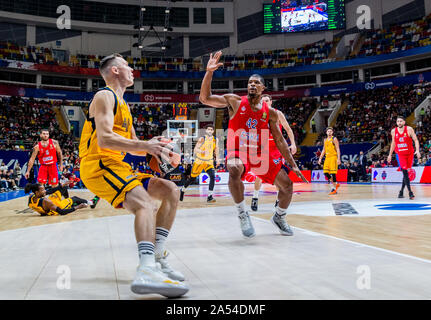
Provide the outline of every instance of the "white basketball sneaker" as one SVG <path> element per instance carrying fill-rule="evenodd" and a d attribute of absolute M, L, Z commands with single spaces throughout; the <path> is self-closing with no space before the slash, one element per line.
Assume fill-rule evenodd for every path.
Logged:
<path fill-rule="evenodd" d="M 180 272 L 173 269 L 172 268 L 169 264 L 167 260 L 169 253 L 166 249 L 162 255 L 156 255 L 156 264 L 163 273 L 171 279 L 180 281 L 184 281 L 185 279 L 184 275 Z"/>
<path fill-rule="evenodd" d="M 244 236 L 248 238 L 251 238 L 255 236 L 255 231 L 253 226 L 249 215 L 247 211 L 246 211 L 239 213 L 238 217 L 240 221 L 240 224 L 243 235 Z"/>
<path fill-rule="evenodd" d="M 174 298 L 182 296 L 188 292 L 189 288 L 183 283 L 178 282 L 171 279 L 167 277 L 155 266 L 147 266 L 143 267 L 138 267 L 136 275 L 131 285 L 131 291 L 137 294 L 150 294 L 154 293 L 162 295 L 169 298 Z"/>
<path fill-rule="evenodd" d="M 285 219 L 285 215 L 281 216 L 274 214 L 271 218 L 271 222 L 276 226 L 281 234 L 287 236 L 293 236 L 293 232 L 289 225 Z"/>

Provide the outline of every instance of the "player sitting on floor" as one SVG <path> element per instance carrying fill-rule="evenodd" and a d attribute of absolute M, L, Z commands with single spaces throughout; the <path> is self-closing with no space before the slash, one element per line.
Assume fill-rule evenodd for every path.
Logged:
<path fill-rule="evenodd" d="M 46 190 L 44 185 L 38 183 L 34 184 L 28 183 L 25 187 L 25 193 L 27 194 L 31 192 L 34 193 L 29 197 L 28 206 L 42 216 L 61 215 L 66 215 L 79 209 L 86 208 L 90 205 L 93 209 L 95 207 L 93 200 L 89 201 L 75 196 L 70 199 L 66 185 L 62 185 Z"/>

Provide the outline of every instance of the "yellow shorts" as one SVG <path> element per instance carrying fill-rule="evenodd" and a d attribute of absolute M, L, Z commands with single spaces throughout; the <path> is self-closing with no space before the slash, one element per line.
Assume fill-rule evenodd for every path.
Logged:
<path fill-rule="evenodd" d="M 130 165 L 120 160 L 108 157 L 100 157 L 94 158 L 86 157 L 81 160 L 80 169 L 80 176 L 84 184 L 91 192 L 110 203 L 115 209 L 121 209 L 127 192 L 140 185 L 143 186 L 143 180 L 154 177 L 153 175 L 144 173 L 135 173 L 132 169 Z"/>
<path fill-rule="evenodd" d="M 71 208 L 73 204 L 73 199 L 69 198 L 62 199 L 63 197 L 60 191 L 56 191 L 56 192 L 50 195 L 49 195 L 48 199 L 56 206 L 61 209 L 69 209 Z M 45 215 L 52 216 L 56 216 L 60 214 L 54 211 L 50 211 Z"/>
<path fill-rule="evenodd" d="M 191 172 L 191 177 L 194 178 L 198 176 L 204 171 L 206 172 L 211 169 L 214 169 L 213 160 L 204 160 L 196 159 L 193 165 Z"/>
<path fill-rule="evenodd" d="M 324 164 L 323 169 L 324 173 L 335 174 L 337 174 L 338 168 L 338 158 L 336 157 L 327 157 L 324 162 Z"/>

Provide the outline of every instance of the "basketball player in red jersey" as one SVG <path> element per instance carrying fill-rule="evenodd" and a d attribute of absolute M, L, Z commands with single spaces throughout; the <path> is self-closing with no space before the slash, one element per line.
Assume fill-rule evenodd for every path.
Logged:
<path fill-rule="evenodd" d="M 38 173 L 37 181 L 42 184 L 48 184 L 53 187 L 57 187 L 58 183 L 58 176 L 57 159 L 59 163 L 59 168 L 62 173 L 63 169 L 63 158 L 61 149 L 59 145 L 58 141 L 49 138 L 49 131 L 46 129 L 42 129 L 40 136 L 41 140 L 34 146 L 32 155 L 28 163 L 27 170 L 25 174 L 25 178 L 28 179 L 29 177 L 30 171 L 33 165 L 37 155 L 40 163 L 40 167 Z"/>
<path fill-rule="evenodd" d="M 409 176 L 408 171 L 412 168 L 413 164 L 414 154 L 416 154 L 419 162 L 420 160 L 420 151 L 419 142 L 417 137 L 412 127 L 405 125 L 405 120 L 402 116 L 398 116 L 397 121 L 397 128 L 392 129 L 391 133 L 392 137 L 392 141 L 389 154 L 387 160 L 390 164 L 392 156 L 395 149 L 398 159 L 399 165 L 403 173 L 403 178 L 402 187 L 399 193 L 398 198 L 404 198 L 403 193 L 406 185 L 409 192 L 409 197 L 412 201 L 415 197 L 411 189 Z M 414 152 L 413 143 L 414 140 L 416 152 Z"/>
<path fill-rule="evenodd" d="M 248 213 L 245 208 L 244 193 L 244 185 L 242 181 L 250 170 L 266 183 L 275 184 L 279 190 L 278 198 L 279 203 L 271 220 L 283 235 L 294 235 L 285 219 L 286 211 L 291 201 L 293 190 L 293 184 L 288 175 L 289 169 L 284 165 L 282 157 L 284 157 L 293 170 L 304 182 L 308 182 L 301 173 L 294 160 L 287 144 L 278 126 L 278 115 L 276 110 L 268 107 L 266 103 L 260 100 L 265 87 L 263 78 L 259 75 L 252 75 L 248 82 L 248 95 L 241 97 L 235 94 L 215 95 L 211 94 L 211 85 L 213 73 L 223 64 L 218 62 L 223 52 L 219 51 L 210 57 L 207 67 L 207 71 L 202 83 L 200 95 L 200 101 L 204 104 L 217 108 L 228 108 L 230 118 L 229 122 L 226 163 L 229 174 L 229 189 L 237 208 L 242 232 L 245 237 L 253 237 L 255 232 Z M 271 132 L 279 152 L 275 153 L 269 147 L 269 136 Z"/>
<path fill-rule="evenodd" d="M 296 153 L 297 149 L 294 137 L 294 134 L 288 123 L 284 114 L 279 110 L 277 111 L 279 118 L 279 123 L 278 121 L 281 133 L 284 127 L 288 135 L 291 144 L 289 148 L 293 156 Z M 252 199 L 251 206 L 252 211 L 258 211 L 258 202 L 259 192 L 262 185 L 262 181 L 258 176 L 255 181 L 254 187 L 254 191 Z M 275 152 L 279 152 L 277 147 L 271 134 L 270 133 L 269 142 L 270 153 L 272 149 Z M 272 100 L 271 96 L 267 94 L 262 94 L 262 100 L 271 108 L 272 106 Z M 278 205 L 278 199 L 275 204 L 276 208 Z"/>

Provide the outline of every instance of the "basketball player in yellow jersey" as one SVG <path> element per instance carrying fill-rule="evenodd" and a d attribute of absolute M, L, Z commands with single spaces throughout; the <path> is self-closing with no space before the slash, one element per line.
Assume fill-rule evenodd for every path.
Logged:
<path fill-rule="evenodd" d="M 206 129 L 205 136 L 200 138 L 199 139 L 194 149 L 195 159 L 194 163 L 192 167 L 190 178 L 186 181 L 184 185 L 180 191 L 180 201 L 183 201 L 183 199 L 185 192 L 188 187 L 203 171 L 207 173 L 210 179 L 209 186 L 209 190 L 207 200 L 208 203 L 213 203 L 217 201 L 213 197 L 213 192 L 215 184 L 214 152 L 215 153 L 217 165 L 221 163 L 219 156 L 218 139 L 213 136 L 214 132 L 214 125 L 208 125 L 204 128 Z"/>
<path fill-rule="evenodd" d="M 324 173 L 328 180 L 328 183 L 332 182 L 332 191 L 328 194 L 332 195 L 337 194 L 337 191 L 340 185 L 337 181 L 336 176 L 338 169 L 338 165 L 342 164 L 341 163 L 340 156 L 339 142 L 337 138 L 333 136 L 333 128 L 328 127 L 326 131 L 327 137 L 324 141 L 324 146 L 323 151 L 320 156 L 318 163 L 320 165 L 323 157 L 326 153 L 326 158 L 324 162 L 324 166 L 323 167 Z"/>
<path fill-rule="evenodd" d="M 135 173 L 129 164 L 122 161 L 126 153 L 141 156 L 147 153 L 153 155 L 159 162 L 161 157 L 168 159 L 169 150 L 163 147 L 168 143 L 160 141 L 161 137 L 155 137 L 148 141 L 142 141 L 137 138 L 132 123 L 132 117 L 128 106 L 123 97 L 126 88 L 134 84 L 133 70 L 120 54 L 114 54 L 104 58 L 100 63 L 100 72 L 107 86 L 96 93 L 90 103 L 86 122 L 82 131 L 79 152 L 81 158 L 80 173 L 81 178 L 88 189 L 107 201 L 115 208 L 124 208 L 135 215 L 135 234 L 138 245 L 139 259 L 139 268 L 130 288 L 136 294 L 156 293 L 169 297 L 178 297 L 183 295 L 189 290 L 186 285 L 176 280 L 184 280 L 184 276 L 179 272 L 173 270 L 166 261 L 167 253 L 164 249 L 164 244 L 175 218 L 179 197 L 179 190 L 173 182 L 156 178 L 148 174 Z M 161 200 L 161 206 L 157 209 L 154 200 Z"/>
<path fill-rule="evenodd" d="M 75 196 L 70 199 L 66 186 L 61 184 L 57 187 L 46 190 L 43 184 L 38 183 L 34 184 L 28 183 L 25 187 L 25 193 L 27 194 L 31 192 L 33 193 L 28 200 L 28 207 L 40 214 L 42 216 L 49 216 L 66 215 L 79 209 L 85 208 L 89 205 L 93 205 L 93 201 L 88 201 Z"/>

